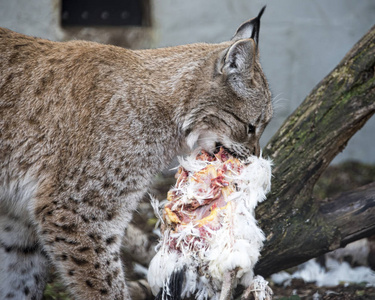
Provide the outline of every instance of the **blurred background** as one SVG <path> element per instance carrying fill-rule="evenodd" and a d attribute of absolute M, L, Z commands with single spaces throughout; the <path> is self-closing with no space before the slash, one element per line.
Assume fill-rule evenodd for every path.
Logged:
<path fill-rule="evenodd" d="M 267 9 L 262 18 L 260 37 L 260 51 L 263 68 L 269 80 L 275 103 L 275 116 L 262 137 L 261 143 L 263 147 L 285 120 L 303 100 L 316 84 L 335 67 L 347 52 L 375 23 L 375 0 L 354 1 L 350 0 L 286 0 L 282 1 L 232 0 L 123 0 L 0 0 L 0 26 L 19 32 L 58 41 L 74 39 L 86 39 L 135 49 L 171 46 L 189 43 L 204 42 L 214 43 L 229 40 L 239 25 L 246 20 L 256 16 L 263 5 L 267 4 Z M 336 157 L 333 164 L 347 160 L 355 160 L 371 164 L 375 163 L 375 118 L 372 118 L 350 141 L 344 151 Z"/>

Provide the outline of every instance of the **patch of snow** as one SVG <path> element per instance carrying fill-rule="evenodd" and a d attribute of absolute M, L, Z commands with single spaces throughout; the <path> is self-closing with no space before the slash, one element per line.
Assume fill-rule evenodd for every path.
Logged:
<path fill-rule="evenodd" d="M 317 293 L 313 294 L 313 300 L 320 300 L 321 298 L 320 294 L 318 293 L 320 292 L 315 292 Z"/>
<path fill-rule="evenodd" d="M 302 279 L 306 282 L 315 282 L 318 287 L 327 286 L 327 287 L 339 285 L 341 283 L 361 283 L 366 282 L 368 286 L 375 286 L 375 272 L 370 269 L 370 268 L 362 266 L 353 268 L 346 262 L 342 262 L 328 257 L 326 261 L 326 269 L 317 263 L 315 259 L 310 260 L 300 266 L 298 270 L 292 274 L 283 271 L 272 275 L 271 278 L 275 283 L 286 286 L 290 285 L 291 280 L 295 278 Z"/>

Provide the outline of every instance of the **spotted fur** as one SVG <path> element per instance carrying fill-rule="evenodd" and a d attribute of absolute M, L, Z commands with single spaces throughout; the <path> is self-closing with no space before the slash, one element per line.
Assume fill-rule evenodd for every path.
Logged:
<path fill-rule="evenodd" d="M 45 283 L 48 264 L 52 262 L 75 299 L 129 299 L 121 262 L 119 257 L 122 238 L 133 211 L 156 173 L 167 166 L 171 159 L 188 144 L 192 147 L 197 144 L 211 152 L 218 142 L 240 156 L 259 152 L 258 140 L 272 113 L 269 89 L 259 63 L 257 46 L 251 36 L 238 38 L 219 44 L 195 44 L 162 49 L 132 51 L 112 46 L 83 41 L 53 42 L 16 33 L 6 29 L 0 29 L 0 271 L 0 299 L 40 299 Z"/>

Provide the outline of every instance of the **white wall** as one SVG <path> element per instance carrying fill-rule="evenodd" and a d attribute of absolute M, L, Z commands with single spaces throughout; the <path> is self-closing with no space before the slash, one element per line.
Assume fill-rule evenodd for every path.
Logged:
<path fill-rule="evenodd" d="M 57 0 L 0 0 L 0 26 L 8 28 L 12 30 L 26 34 L 45 38 L 53 40 L 59 40 L 63 38 L 63 34 L 59 26 L 59 12 L 58 7 L 61 1 Z"/>
<path fill-rule="evenodd" d="M 256 16 L 262 6 L 267 3 L 267 8 L 262 18 L 260 41 L 261 61 L 276 101 L 276 115 L 262 137 L 263 146 L 280 126 L 287 116 L 298 106 L 317 83 L 334 68 L 347 52 L 375 23 L 375 0 L 354 0 L 274 0 L 270 1 L 244 0 L 153 0 L 154 35 L 151 43 L 156 47 L 169 46 L 197 42 L 219 42 L 230 39 L 239 25 L 244 21 Z M 0 25 L 23 33 L 59 41 L 67 37 L 59 25 L 59 0 L 0 0 Z M 375 116 L 349 141 L 345 151 L 337 156 L 335 162 L 352 159 L 375 163 Z"/>
<path fill-rule="evenodd" d="M 237 0 L 233 1 L 229 0 L 156 0 L 155 11 L 158 46 L 168 46 L 194 42 L 218 42 L 230 39 L 239 25 L 244 21 L 257 15 L 262 5 L 267 4 L 266 10 L 262 18 L 260 37 L 260 47 L 261 61 L 276 101 L 276 110 L 274 118 L 265 132 L 261 141 L 263 146 L 282 124 L 285 119 L 299 105 L 318 82 L 334 68 L 353 45 L 375 24 L 375 0 L 362 0 L 358 1 L 348 0 L 287 0 L 279 1 Z M 334 162 L 350 159 L 355 159 L 375 164 L 375 116 L 350 140 L 344 152 L 338 155 Z"/>

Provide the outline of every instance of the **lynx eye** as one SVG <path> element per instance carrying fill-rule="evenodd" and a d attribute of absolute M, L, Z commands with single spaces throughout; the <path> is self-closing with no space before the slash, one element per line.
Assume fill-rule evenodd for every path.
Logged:
<path fill-rule="evenodd" d="M 250 124 L 248 124 L 248 134 L 252 134 L 255 133 L 255 129 L 256 129 L 254 125 Z"/>

